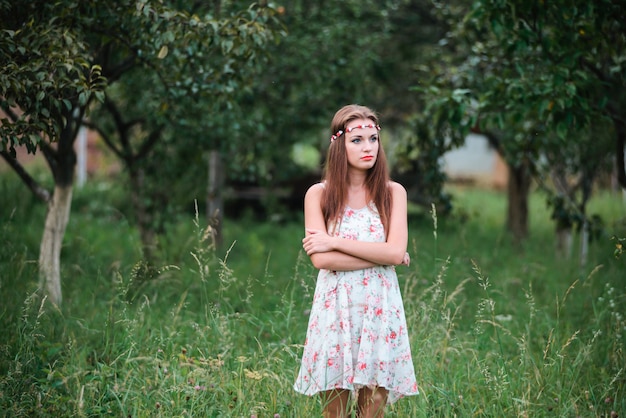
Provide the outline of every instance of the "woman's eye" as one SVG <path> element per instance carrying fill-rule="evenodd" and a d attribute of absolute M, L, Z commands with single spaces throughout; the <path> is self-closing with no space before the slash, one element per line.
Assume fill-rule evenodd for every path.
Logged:
<path fill-rule="evenodd" d="M 358 143 L 362 140 L 359 138 L 354 138 L 352 141 L 352 143 Z"/>
<path fill-rule="evenodd" d="M 376 136 L 370 138 L 370 142 L 376 142 L 378 141 L 378 137 Z"/>

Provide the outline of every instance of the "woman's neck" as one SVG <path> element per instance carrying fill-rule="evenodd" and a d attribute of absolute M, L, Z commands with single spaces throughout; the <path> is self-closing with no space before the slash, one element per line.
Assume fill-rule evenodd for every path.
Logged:
<path fill-rule="evenodd" d="M 361 170 L 350 170 L 348 174 L 348 189 L 364 189 L 365 187 L 366 176 L 366 172 Z"/>

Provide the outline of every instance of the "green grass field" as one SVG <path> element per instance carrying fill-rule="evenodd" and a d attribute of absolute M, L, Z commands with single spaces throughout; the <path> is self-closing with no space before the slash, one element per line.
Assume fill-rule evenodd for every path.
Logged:
<path fill-rule="evenodd" d="M 125 212 L 123 192 L 95 184 L 76 192 L 62 257 L 64 305 L 58 310 L 36 297 L 38 247 L 46 209 L 33 200 L 22 186 L 0 175 L 2 251 L 0 257 L 0 415 L 10 417 L 254 417 L 320 417 L 320 400 L 296 394 L 292 389 L 304 339 L 316 274 L 300 247 L 303 228 L 300 222 L 262 223 L 248 219 L 225 222 L 224 248 L 214 251 L 204 237 L 204 224 L 193 216 L 171 225 L 163 239 L 158 270 L 146 268 L 140 257 L 138 236 Z M 453 189 L 456 210 L 447 220 L 415 208 L 410 219 L 411 267 L 398 267 L 421 395 L 402 399 L 387 409 L 390 417 L 626 417 L 626 255 L 616 260 L 611 235 L 626 236 L 626 206 L 620 195 L 597 193 L 588 212 L 603 215 L 606 233 L 592 242 L 587 264 L 581 265 L 576 255 L 566 260 L 554 256 L 553 229 L 542 195 L 532 195 L 530 238 L 521 246 L 513 246 L 503 227 L 506 202 L 504 194 L 486 190 Z"/>

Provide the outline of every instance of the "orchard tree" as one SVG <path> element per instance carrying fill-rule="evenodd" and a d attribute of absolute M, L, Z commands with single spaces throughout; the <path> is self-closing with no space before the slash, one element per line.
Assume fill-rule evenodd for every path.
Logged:
<path fill-rule="evenodd" d="M 218 62 L 228 65 L 228 56 L 235 56 L 252 44 L 263 44 L 262 30 L 244 37 L 239 34 L 249 28 L 236 19 L 220 21 L 206 15 L 198 16 L 159 1 L 123 1 L 111 2 L 60 0 L 52 3 L 43 1 L 0 3 L 0 23 L 3 35 L 0 39 L 0 56 L 6 64 L 0 71 L 0 105 L 5 115 L 1 125 L 2 156 L 36 195 L 48 204 L 48 212 L 41 245 L 39 263 L 41 286 L 52 302 L 58 305 L 62 300 L 60 273 L 60 255 L 63 238 L 69 217 L 76 156 L 73 145 L 77 132 L 89 110 L 94 106 L 94 97 L 105 102 L 105 89 L 110 89 L 126 74 L 140 67 L 145 77 L 159 84 L 164 95 L 160 103 L 166 108 L 174 99 L 206 88 L 205 84 L 220 83 L 221 79 L 213 76 L 215 72 L 221 73 L 225 69 L 210 67 L 202 56 L 203 49 L 218 50 L 223 58 Z M 31 176 L 16 158 L 15 147 L 23 145 L 32 153 L 41 152 L 48 162 L 55 184 L 53 191 L 47 190 Z M 168 119 L 155 117 L 148 131 L 148 139 L 139 149 L 138 155 L 158 139 L 153 137 Z M 125 120 L 128 125 L 136 124 L 135 120 Z M 107 100 L 105 104 L 110 107 L 113 101 Z"/>
<path fill-rule="evenodd" d="M 1 155 L 34 194 L 38 198 L 47 204 L 47 213 L 40 246 L 39 263 L 41 285 L 53 303 L 60 304 L 62 299 L 60 280 L 60 256 L 63 236 L 69 219 L 72 195 L 72 187 L 76 157 L 73 146 L 82 119 L 95 97 L 102 99 L 106 82 L 101 73 L 101 68 L 89 57 L 89 48 L 81 34 L 68 28 L 64 21 L 71 14 L 70 10 L 45 2 L 30 2 L 0 3 L 0 24 L 2 31 L 0 38 L 0 59 L 3 63 L 0 73 L 0 105 L 3 115 L 0 127 Z M 41 152 L 48 163 L 55 187 L 50 191 L 32 177 L 16 158 L 16 149 L 23 145 L 30 153 Z"/>
<path fill-rule="evenodd" d="M 596 131 L 612 133 L 613 155 L 620 184 L 626 188 L 626 174 L 624 170 L 624 151 L 625 135 L 623 113 L 626 103 L 621 92 L 624 88 L 626 57 L 626 24 L 623 19 L 626 5 L 616 2 L 550 1 L 540 2 L 476 0 L 444 42 L 457 57 L 464 57 L 445 71 L 436 75 L 431 90 L 422 90 L 432 104 L 429 114 L 437 123 L 443 119 L 460 138 L 471 130 L 484 133 L 502 154 L 510 167 L 508 227 L 518 226 L 512 230 L 517 242 L 527 234 L 526 206 L 529 176 L 537 174 L 536 160 L 551 150 L 567 150 L 568 154 L 584 152 L 585 146 L 579 147 L 580 132 L 588 132 L 592 125 Z M 598 166 L 597 161 L 588 161 L 580 153 L 576 160 Z M 592 138 L 602 142 L 606 137 L 602 135 Z M 583 171 L 591 173 L 591 165 Z"/>
<path fill-rule="evenodd" d="M 274 12 L 271 8 L 215 2 L 204 6 L 188 1 L 188 14 L 179 14 L 180 24 L 165 22 L 152 33 L 148 29 L 135 26 L 128 30 L 127 39 L 133 39 L 133 43 L 107 41 L 98 48 L 106 51 L 101 62 L 104 74 L 118 73 L 117 83 L 106 90 L 106 100 L 92 114 L 88 125 L 98 131 L 106 144 L 120 160 L 128 176 L 130 196 L 140 234 L 145 259 L 150 263 L 158 243 L 157 238 L 169 220 L 185 210 L 181 207 L 204 195 L 205 190 L 193 189 L 199 184 L 206 184 L 206 153 L 213 149 L 224 155 L 224 144 L 237 144 L 237 126 L 232 117 L 232 109 L 260 66 L 265 55 L 262 49 L 276 37 Z M 133 67 L 126 64 L 132 57 L 142 56 L 154 42 L 159 52 L 154 63 L 144 59 L 135 61 Z M 220 136 L 213 127 L 217 122 L 230 121 L 226 136 Z M 221 221 L 212 222 L 218 241 Z M 111 20 L 107 32 L 114 33 L 117 22 Z M 193 22 L 193 31 L 189 30 L 189 22 Z M 214 214 L 221 219 L 222 212 Z"/>
<path fill-rule="evenodd" d="M 542 157 L 537 163 L 538 171 L 536 179 L 540 189 L 546 192 L 555 225 L 557 256 L 568 258 L 572 255 L 573 243 L 573 231 L 581 232 L 580 247 L 580 262 L 585 265 L 589 241 L 597 238 L 603 227 L 602 219 L 597 215 L 587 213 L 587 204 L 592 195 L 594 184 L 600 175 L 610 175 L 614 169 L 613 137 L 609 126 L 605 124 L 596 124 L 592 121 L 588 127 L 577 132 L 572 132 L 568 137 L 569 147 L 558 147 L 560 141 L 550 141 L 548 146 L 543 150 Z"/>

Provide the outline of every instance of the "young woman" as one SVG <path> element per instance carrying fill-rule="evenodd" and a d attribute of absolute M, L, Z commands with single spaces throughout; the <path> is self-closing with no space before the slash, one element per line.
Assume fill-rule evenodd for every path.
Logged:
<path fill-rule="evenodd" d="M 331 137 L 322 182 L 311 186 L 305 197 L 305 235 L 302 246 L 319 271 L 300 370 L 294 386 L 296 391 L 308 395 L 321 394 L 324 404 L 324 417 L 344 417 L 349 415 L 351 392 L 356 399 L 357 417 L 383 417 L 385 405 L 404 396 L 418 394 L 403 305 L 394 265 L 409 265 L 406 191 L 401 185 L 390 180 L 385 154 L 380 143 L 378 117 L 370 108 L 350 104 L 336 112 L 331 124 Z"/>

